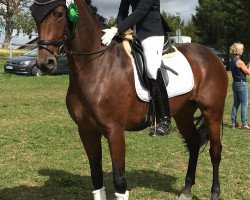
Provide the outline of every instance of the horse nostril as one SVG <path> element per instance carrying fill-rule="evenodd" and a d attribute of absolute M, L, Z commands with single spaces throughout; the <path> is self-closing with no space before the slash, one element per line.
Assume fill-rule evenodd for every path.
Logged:
<path fill-rule="evenodd" d="M 52 69 L 56 66 L 56 60 L 51 58 L 52 59 L 48 59 L 47 66 L 47 68 L 51 70 Z"/>
<path fill-rule="evenodd" d="M 36 63 L 37 67 L 43 72 L 48 73 L 52 73 L 56 70 L 57 66 L 57 62 L 56 58 L 52 57 L 38 57 Z"/>

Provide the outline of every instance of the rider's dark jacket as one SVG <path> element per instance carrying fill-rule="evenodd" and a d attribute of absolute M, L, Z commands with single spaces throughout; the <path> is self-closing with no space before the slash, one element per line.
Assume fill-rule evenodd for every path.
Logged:
<path fill-rule="evenodd" d="M 122 34 L 128 30 L 129 29 L 133 29 L 133 26 L 136 25 L 136 33 L 138 37 L 142 40 L 148 38 L 146 37 L 155 36 L 163 36 L 165 32 L 171 32 L 170 28 L 169 27 L 166 23 L 161 16 L 160 11 L 160 0 L 121 0 L 119 11 L 117 19 L 117 27 L 120 34 Z M 130 5 L 132 8 L 132 12 L 129 16 L 129 9 Z"/>

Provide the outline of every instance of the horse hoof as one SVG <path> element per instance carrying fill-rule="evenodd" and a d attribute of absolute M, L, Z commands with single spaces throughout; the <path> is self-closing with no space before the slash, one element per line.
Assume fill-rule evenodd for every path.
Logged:
<path fill-rule="evenodd" d="M 191 193 L 189 194 L 183 193 L 179 196 L 179 200 L 192 200 L 192 194 Z"/>
<path fill-rule="evenodd" d="M 211 199 L 209 200 L 218 200 L 218 196 L 220 196 L 216 193 L 215 193 L 211 195 Z"/>

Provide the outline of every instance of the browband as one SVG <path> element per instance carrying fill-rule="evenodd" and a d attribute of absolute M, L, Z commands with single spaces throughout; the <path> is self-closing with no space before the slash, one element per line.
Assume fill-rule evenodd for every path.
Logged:
<path fill-rule="evenodd" d="M 41 1 L 37 0 L 34 0 L 34 3 L 40 5 L 45 5 L 56 1 L 58 0 L 50 0 L 43 2 L 40 0 Z"/>

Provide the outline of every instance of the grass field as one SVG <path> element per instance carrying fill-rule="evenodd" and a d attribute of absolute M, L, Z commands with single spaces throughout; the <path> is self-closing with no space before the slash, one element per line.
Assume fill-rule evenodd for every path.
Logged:
<path fill-rule="evenodd" d="M 0 61 L 0 177 L 0 199 L 7 200 L 92 200 L 92 187 L 87 158 L 77 133 L 77 128 L 68 115 L 65 104 L 65 99 L 68 82 L 68 76 L 53 76 L 31 77 L 3 74 L 2 69 L 3 61 Z M 183 187 L 187 164 L 187 152 L 177 131 L 166 137 L 154 138 L 149 137 L 146 131 L 127 133 L 126 136 L 127 149 L 126 162 L 127 179 L 131 200 L 169 200 L 176 199 Z M 232 102 L 231 86 L 229 86 L 224 117 L 223 153 L 220 171 L 222 193 L 220 200 L 250 200 L 250 194 L 250 151 L 249 147 L 250 141 L 250 131 L 237 130 L 233 131 L 230 127 L 230 113 Z M 209 199 L 210 193 L 212 173 L 208 146 L 200 156 L 197 169 L 196 185 L 193 187 L 194 199 L 201 200 Z M 103 140 L 103 161 L 105 184 L 108 200 L 114 199 L 114 193 L 111 170 L 111 164 L 106 140 Z"/>

